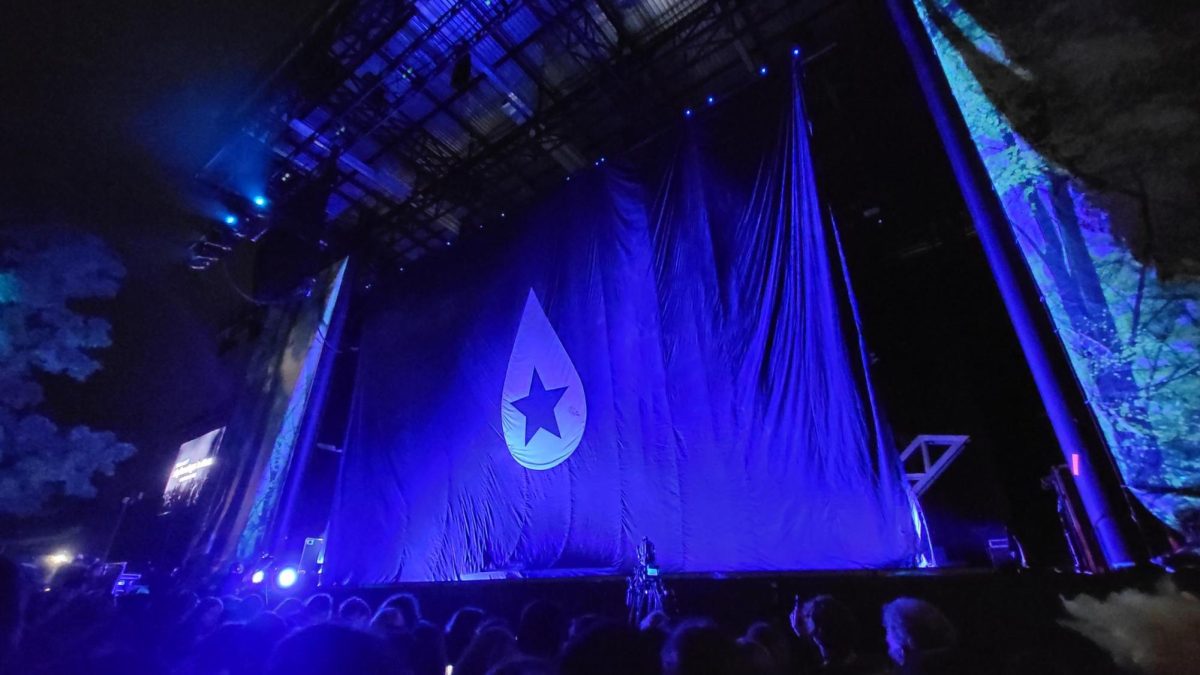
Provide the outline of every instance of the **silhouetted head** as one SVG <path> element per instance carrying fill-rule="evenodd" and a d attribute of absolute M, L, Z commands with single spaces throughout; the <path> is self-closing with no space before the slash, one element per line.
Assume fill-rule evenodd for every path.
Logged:
<path fill-rule="evenodd" d="M 412 632 L 412 644 L 409 656 L 410 670 L 413 675 L 444 675 L 445 669 L 448 662 L 444 646 L 443 633 L 441 629 L 429 622 L 421 621 L 415 627 Z"/>
<path fill-rule="evenodd" d="M 487 627 L 481 629 L 466 647 L 454 667 L 454 675 L 485 675 L 493 667 L 510 658 L 516 654 L 516 640 L 510 632 L 500 627 Z"/>
<path fill-rule="evenodd" d="M 266 604 L 264 598 L 258 594 L 251 594 L 240 598 L 238 613 L 242 621 L 248 621 L 253 619 L 265 610 Z"/>
<path fill-rule="evenodd" d="M 765 647 L 750 639 L 744 637 L 736 641 L 735 649 L 736 657 L 736 667 L 734 672 L 758 675 L 769 675 L 776 672 L 780 667 Z"/>
<path fill-rule="evenodd" d="M 775 626 L 766 622 L 756 622 L 748 628 L 745 638 L 763 646 L 771 656 L 772 660 L 782 668 L 787 668 L 792 662 L 792 655 L 790 634 L 786 634 Z"/>
<path fill-rule="evenodd" d="M 619 673 L 631 675 L 655 675 L 659 672 L 658 654 L 648 637 L 627 626 L 609 621 L 598 620 L 568 641 L 561 660 L 560 671 L 562 675 L 606 675 L 612 673 Z"/>
<path fill-rule="evenodd" d="M 483 622 L 485 615 L 482 610 L 472 607 L 465 607 L 456 611 L 446 626 L 445 633 L 445 646 L 449 663 L 456 663 L 462 652 L 474 636 L 477 629 Z"/>
<path fill-rule="evenodd" d="M 325 623 L 311 626 L 298 630 L 280 643 L 271 657 L 268 675 L 342 675 L 348 673 L 359 675 L 392 675 L 397 671 L 395 659 L 385 642 L 377 636 L 333 623 Z"/>
<path fill-rule="evenodd" d="M 312 596 L 304 603 L 304 612 L 305 618 L 308 623 L 321 623 L 331 621 L 333 614 L 333 601 L 331 595 L 324 593 L 320 593 Z"/>
<path fill-rule="evenodd" d="M 829 595 L 820 595 L 811 599 L 803 605 L 802 614 L 806 632 L 820 651 L 823 660 L 828 663 L 843 660 L 853 653 L 857 637 L 857 627 L 853 613 L 847 606 Z"/>
<path fill-rule="evenodd" d="M 338 611 L 338 620 L 345 625 L 357 628 L 366 628 L 370 622 L 372 615 L 370 607 L 365 600 L 357 596 L 353 596 L 343 601 L 339 606 Z"/>
<path fill-rule="evenodd" d="M 957 638 L 955 629 L 947 617 L 935 606 L 925 601 L 913 598 L 898 598 L 884 606 L 882 614 L 889 655 L 896 663 L 902 665 L 915 657 L 934 652 L 948 650 L 954 647 Z"/>
<path fill-rule="evenodd" d="M 737 662 L 736 647 L 734 641 L 709 622 L 692 620 L 681 624 L 671 635 L 662 651 L 662 667 L 665 675 L 726 675 L 735 671 Z"/>
<path fill-rule="evenodd" d="M 519 650 L 526 655 L 543 658 L 552 658 L 556 656 L 566 638 L 567 632 L 566 620 L 560 608 L 552 603 L 539 600 L 528 604 L 522 613 L 517 633 L 517 642 Z"/>
<path fill-rule="evenodd" d="M 669 628 L 669 618 L 666 613 L 660 610 L 651 612 L 640 622 L 639 627 L 641 631 L 653 630 L 657 629 L 661 630 L 665 630 Z"/>
<path fill-rule="evenodd" d="M 304 609 L 303 603 L 298 599 L 294 597 L 289 597 L 284 600 L 275 608 L 274 612 L 287 621 L 293 620 L 295 616 L 301 613 Z"/>
<path fill-rule="evenodd" d="M 201 599 L 193 609 L 191 623 L 194 629 L 200 633 L 207 633 L 220 625 L 223 619 L 225 607 L 222 599 L 212 596 Z"/>
<path fill-rule="evenodd" d="M 391 596 L 384 601 L 380 608 L 394 608 L 400 612 L 405 622 L 405 627 L 410 630 L 417 625 L 421 618 L 420 606 L 416 597 L 409 593 L 399 593 Z"/>

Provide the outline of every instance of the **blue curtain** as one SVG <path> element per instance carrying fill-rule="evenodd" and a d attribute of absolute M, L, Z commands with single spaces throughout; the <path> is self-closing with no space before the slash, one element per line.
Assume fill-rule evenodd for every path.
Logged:
<path fill-rule="evenodd" d="M 888 435 L 877 428 L 835 240 L 817 194 L 798 75 L 783 88 L 687 121 L 678 132 L 573 179 L 541 205 L 481 235 L 462 239 L 459 249 L 406 271 L 393 287 L 379 289 L 364 314 L 355 397 L 326 556 L 329 578 L 353 583 L 458 579 L 482 571 L 527 575 L 606 573 L 630 568 L 641 536 L 654 541 L 660 563 L 668 571 L 730 571 L 907 566 L 918 556 L 920 532 Z"/>

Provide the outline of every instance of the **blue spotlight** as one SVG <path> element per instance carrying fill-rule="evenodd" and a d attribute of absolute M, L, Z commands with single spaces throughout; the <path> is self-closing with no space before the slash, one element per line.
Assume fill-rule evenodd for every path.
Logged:
<path fill-rule="evenodd" d="M 712 95 L 708 95 L 706 98 L 706 103 L 711 106 L 715 103 L 715 97 Z"/>
<path fill-rule="evenodd" d="M 764 65 L 759 68 L 759 72 L 760 76 L 765 76 L 768 74 L 768 70 L 767 66 Z"/>
<path fill-rule="evenodd" d="M 690 108 L 685 108 L 683 112 L 684 116 L 690 118 L 693 114 L 693 110 L 689 107 Z"/>
<path fill-rule="evenodd" d="M 260 208 L 263 208 L 267 206 L 268 201 L 266 197 L 262 195 L 257 195 L 252 200 L 255 205 Z"/>
<path fill-rule="evenodd" d="M 290 566 L 284 568 L 279 571 L 276 577 L 276 583 L 279 588 L 284 589 L 290 588 L 298 582 L 298 572 L 296 568 Z"/>
<path fill-rule="evenodd" d="M 260 584 L 264 581 L 265 577 L 265 571 L 260 569 L 253 572 L 250 579 L 251 583 L 256 585 Z"/>
<path fill-rule="evenodd" d="M 223 219 L 225 224 L 230 226 L 234 226 L 238 224 L 239 220 L 237 216 L 232 214 L 228 214 Z"/>
<path fill-rule="evenodd" d="M 791 51 L 792 56 L 797 58 L 800 54 L 800 48 L 798 47 L 794 47 Z"/>

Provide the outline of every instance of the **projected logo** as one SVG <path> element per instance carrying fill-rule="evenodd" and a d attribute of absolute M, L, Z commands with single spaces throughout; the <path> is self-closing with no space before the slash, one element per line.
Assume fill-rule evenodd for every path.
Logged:
<path fill-rule="evenodd" d="M 502 394 L 501 411 L 505 440 L 511 454 L 519 464 L 529 469 L 542 470 L 553 468 L 567 459 L 579 445 L 586 425 L 586 400 L 581 380 L 570 358 L 548 319 L 532 288 L 527 297 L 509 361 Z"/>

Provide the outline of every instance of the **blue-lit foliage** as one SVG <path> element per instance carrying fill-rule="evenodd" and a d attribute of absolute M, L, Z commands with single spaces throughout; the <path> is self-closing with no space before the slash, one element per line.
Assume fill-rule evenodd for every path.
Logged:
<path fill-rule="evenodd" d="M 111 475 L 118 463 L 132 455 L 134 447 L 118 441 L 112 433 L 97 431 L 81 425 L 64 430 L 37 409 L 44 395 L 39 379 L 46 375 L 65 376 L 81 382 L 101 368 L 92 351 L 110 345 L 108 321 L 81 314 L 72 306 L 74 302 L 113 297 L 125 270 L 99 238 L 44 228 L 31 228 L 18 232 L 0 232 L 0 513 L 30 514 L 36 512 L 55 494 L 87 498 L 97 494 L 91 479 L 95 473 Z"/>
<path fill-rule="evenodd" d="M 991 99 L 960 48 L 940 27 L 953 27 L 955 40 L 965 38 L 971 50 L 1022 79 L 1032 76 L 1010 61 L 1004 46 L 954 0 L 919 0 L 915 3 L 1032 273 L 1037 282 L 1079 380 L 1128 485 L 1157 516 L 1185 531 L 1194 526 L 1200 503 L 1200 329 L 1200 281 L 1163 281 L 1112 234 L 1119 218 L 1129 218 L 1119 200 L 1086 183 L 1035 150 Z"/>

